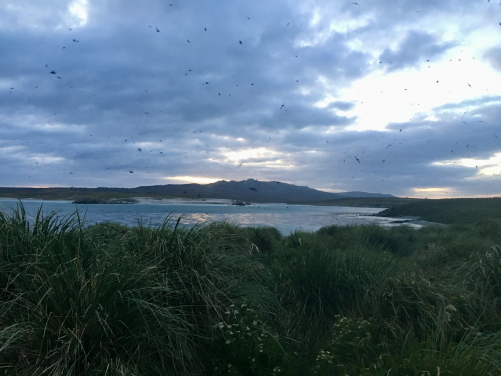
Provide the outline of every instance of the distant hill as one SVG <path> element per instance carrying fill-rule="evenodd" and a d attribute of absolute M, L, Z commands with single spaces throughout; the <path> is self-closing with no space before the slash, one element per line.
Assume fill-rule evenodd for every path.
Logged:
<path fill-rule="evenodd" d="M 306 203 L 304 204 L 345 198 L 396 198 L 392 195 L 376 193 L 354 192 L 332 193 L 321 191 L 304 186 L 300 186 L 274 181 L 260 181 L 253 179 L 249 179 L 242 181 L 220 181 L 209 184 L 175 184 L 148 186 L 142 186 L 134 188 L 109 188 L 105 187 L 93 188 L 0 188 L 0 197 L 19 198 L 36 198 L 50 200 L 102 199 L 142 197 L 165 198 L 173 197 L 196 198 L 212 198 L 238 200 L 248 202 L 259 202 Z"/>
<path fill-rule="evenodd" d="M 274 181 L 270 181 L 266 182 L 253 179 L 248 179 L 243 181 L 226 181 L 224 180 L 209 184 L 183 184 L 179 185 L 175 184 L 137 187 L 130 190 L 139 194 L 148 193 L 200 198 L 220 198 L 256 202 L 279 202 L 296 203 L 301 202 L 305 203 L 344 198 L 351 197 L 395 197 L 386 194 L 359 192 L 331 193 L 317 190 L 304 186 L 300 186 Z"/>

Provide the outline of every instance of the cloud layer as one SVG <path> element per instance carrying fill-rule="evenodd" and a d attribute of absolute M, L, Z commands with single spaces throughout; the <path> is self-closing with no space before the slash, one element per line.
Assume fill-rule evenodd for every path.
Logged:
<path fill-rule="evenodd" d="M 498 40 L 501 29 L 496 17 L 501 11 L 499 4 L 465 1 L 389 1 L 353 2 L 308 1 L 240 2 L 222 1 L 165 3 L 161 1 L 130 2 L 81 0 L 72 2 L 53 0 L 49 2 L 9 1 L 0 14 L 0 67 L 0 186 L 104 186 L 127 187 L 181 182 L 180 177 L 235 180 L 247 179 L 276 180 L 333 191 L 356 190 L 422 197 L 447 197 L 501 194 L 501 75 Z"/>

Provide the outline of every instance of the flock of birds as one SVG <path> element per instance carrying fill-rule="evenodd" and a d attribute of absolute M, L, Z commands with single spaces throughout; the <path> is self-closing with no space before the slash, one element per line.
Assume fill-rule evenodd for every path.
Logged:
<path fill-rule="evenodd" d="M 60 80 L 63 78 L 59 75 L 58 75 L 55 69 L 51 69 L 48 73 L 56 77 Z M 357 157 L 357 155 L 353 155 L 355 162 L 359 164 L 362 164 L 361 158 Z M 285 108 L 285 112 L 289 110 L 286 108 L 286 103 L 282 103 L 278 110 L 281 110 Z M 240 39 L 236 40 L 236 41 L 240 46 L 244 46 L 244 42 Z M 154 29 L 156 33 L 161 33 L 161 30 L 155 26 Z M 355 6 L 360 6 L 359 2 L 352 2 L 351 4 Z M 201 85 L 209 85 L 209 81 L 203 81 Z M 74 38 L 72 40 L 73 43 L 79 43 L 80 41 Z M 137 148 L 137 151 L 141 154 L 143 150 L 141 148 Z M 151 112 L 144 111 L 144 115 L 149 115 Z M 387 149 L 391 147 L 394 143 L 390 143 L 386 148 Z M 206 32 L 208 31 L 207 26 L 202 29 Z M 134 173 L 134 170 L 128 169 L 129 173 Z M 190 39 L 186 39 L 186 42 L 191 44 Z M 238 163 L 237 161 L 238 167 L 242 166 L 243 163 Z M 217 96 L 221 96 L 221 92 L 217 92 Z M 468 87 L 472 87 L 470 83 L 467 83 Z M 47 63 L 44 68 L 49 68 Z M 148 25 L 149 28 L 153 28 L 152 25 Z M 430 61 L 428 58 L 426 61 L 428 64 Z M 496 134 L 493 135 L 497 138 L 499 137 Z M 192 72 L 192 69 L 189 69 L 188 72 Z M 386 162 L 386 159 L 383 159 L 382 162 Z M 169 4 L 169 6 L 173 6 L 175 4 Z M 250 16 L 246 18 L 250 21 Z M 392 60 L 387 63 L 392 64 Z M 399 131 L 401 134 L 403 127 Z M 436 80 L 437 85 L 439 82 L 439 80 Z M 249 85 L 254 86 L 253 82 Z M 186 76 L 191 73 L 185 73 Z M 343 162 L 346 162 L 346 159 L 343 159 Z M 256 189 L 252 188 L 250 189 L 254 191 Z M 61 48 L 66 49 L 66 47 L 64 46 Z M 9 89 L 14 90 L 14 88 L 12 87 Z M 381 64 L 384 62 L 380 61 L 379 63 Z M 71 171 L 70 174 L 75 175 Z M 73 29 L 69 28 L 70 32 Z M 501 26 L 501 22 L 499 22 L 500 27 Z M 193 131 L 194 134 L 197 131 Z M 186 154 L 185 157 L 189 157 Z M 148 91 L 145 89 L 146 93 Z M 201 133 L 203 131 L 198 131 Z M 164 152 L 159 152 L 162 154 Z M 268 138 L 271 140 L 271 137 Z M 127 142 L 127 139 L 124 140 Z M 463 123 L 467 123 L 463 121 Z M 490 0 L 487 1 L 490 2 Z M 289 25 L 289 23 L 286 24 Z M 461 59 L 458 60 L 461 61 Z M 298 80 L 295 81 L 298 82 Z M 286 113 L 289 114 L 289 112 Z M 326 142 L 329 143 L 329 141 Z M 209 145 L 206 146 L 209 147 Z"/>

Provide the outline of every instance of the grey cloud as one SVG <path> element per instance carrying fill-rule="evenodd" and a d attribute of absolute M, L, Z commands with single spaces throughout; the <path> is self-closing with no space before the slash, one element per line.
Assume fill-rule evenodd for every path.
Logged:
<path fill-rule="evenodd" d="M 340 101 L 334 101 L 336 102 L 332 102 L 326 107 L 330 108 L 341 109 L 339 110 L 346 111 L 350 110 L 355 106 L 353 102 Z"/>
<path fill-rule="evenodd" d="M 312 186 L 329 186 L 337 189 L 375 191 L 397 194 L 428 184 L 454 185 L 456 181 L 475 176 L 473 169 L 433 165 L 433 161 L 456 158 L 488 158 L 500 149 L 492 133 L 499 125 L 500 107 L 496 96 L 478 98 L 435 108 L 432 112 L 445 120 L 438 122 L 419 121 L 388 125 L 386 132 L 353 132 L 345 129 L 357 119 L 342 114 L 355 108 L 355 103 L 343 100 L 339 93 L 371 72 L 372 54 L 361 49 L 352 49 L 349 42 L 361 35 L 394 35 L 397 29 L 420 17 L 419 12 L 447 12 L 467 8 L 466 2 L 406 1 L 399 2 L 379 1 L 365 3 L 358 7 L 345 6 L 346 15 L 370 13 L 368 24 L 355 32 L 329 33 L 332 2 L 315 1 L 302 6 L 286 1 L 245 3 L 227 2 L 220 6 L 213 2 L 196 3 L 182 2 L 170 7 L 164 2 L 113 2 L 91 2 L 88 25 L 70 31 L 55 10 L 66 12 L 67 2 L 51 2 L 45 12 L 37 2 L 25 2 L 38 17 L 22 19 L 0 14 L 3 26 L 7 16 L 16 18 L 0 34 L 0 45 L 6 47 L 0 57 L 0 185 L 134 186 L 166 183 L 162 177 L 191 175 L 239 180 L 251 177 L 264 180 L 277 180 Z M 429 31 L 416 30 L 409 33 L 395 51 L 387 50 L 381 56 L 394 62 L 388 71 L 411 67 L 444 53 L 454 43 L 443 43 Z M 273 150 L 289 165 L 287 169 L 259 168 L 224 160 L 223 148 L 234 151 L 262 148 Z M 326 94 L 336 99 L 325 108 L 319 108 L 314 104 L 326 98 Z M 310 23 L 314 8 L 322 10 L 318 26 Z M 248 157 L 247 162 L 269 161 L 279 157 Z M 461 118 L 448 110 L 462 109 L 468 112 Z M 468 189 L 482 191 L 480 183 L 472 184 Z M 308 45 L 297 44 L 302 39 L 316 41 Z M 326 37 L 316 40 L 314 36 L 325 32 Z M 319 76 L 326 80 L 326 86 L 319 85 Z M 39 28 L 25 27 L 28 20 Z"/>
<path fill-rule="evenodd" d="M 492 48 L 486 51 L 483 56 L 490 64 L 493 68 L 499 71 L 501 71 L 501 47 L 496 47 L 498 48 Z"/>
<path fill-rule="evenodd" d="M 432 59 L 441 54 L 448 49 L 455 46 L 455 43 L 449 42 L 438 43 L 437 38 L 428 33 L 414 30 L 409 32 L 399 45 L 396 50 L 387 49 L 379 56 L 379 60 L 385 63 L 388 71 L 394 71 L 415 66 L 419 63 L 422 63 Z"/>

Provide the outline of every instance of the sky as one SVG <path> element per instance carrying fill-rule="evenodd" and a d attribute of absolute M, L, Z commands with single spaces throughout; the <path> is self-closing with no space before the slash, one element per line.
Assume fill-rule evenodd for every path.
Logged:
<path fill-rule="evenodd" d="M 398 196 L 424 198 L 484 197 L 501 195 L 501 0 L 363 0 L 353 1 L 311 0 L 260 0 L 246 1 L 224 0 L 73 0 L 2 0 L 0 10 L 0 187 L 128 187 L 254 179 L 265 181 L 279 181 L 332 192 L 357 191 L 386 193 Z"/>

